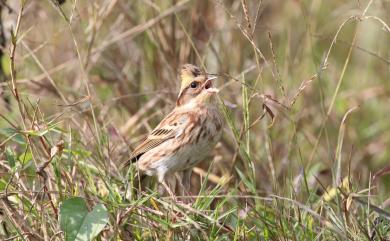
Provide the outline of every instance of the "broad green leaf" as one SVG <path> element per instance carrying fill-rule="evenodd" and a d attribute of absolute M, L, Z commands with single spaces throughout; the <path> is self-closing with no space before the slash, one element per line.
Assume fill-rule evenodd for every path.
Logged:
<path fill-rule="evenodd" d="M 65 240 L 75 240 L 76 236 L 82 225 L 85 218 L 88 214 L 88 210 L 84 200 L 78 197 L 74 197 L 66 200 L 61 203 L 60 207 L 60 211 L 59 220 L 60 228 L 64 231 L 65 235 Z"/>
<path fill-rule="evenodd" d="M 32 152 L 23 152 L 18 158 L 21 164 L 22 163 L 24 165 L 25 165 L 30 161 L 31 161 L 33 157 L 31 153 Z"/>
<path fill-rule="evenodd" d="M 62 202 L 60 206 L 60 213 L 59 218 L 60 228 L 65 232 L 65 241 L 89 241 L 94 239 L 103 229 L 108 222 L 108 213 L 106 207 L 102 204 L 97 204 L 90 213 L 88 210 L 84 200 L 79 197 L 73 197 Z"/>
<path fill-rule="evenodd" d="M 11 128 L 4 128 L 0 129 L 0 135 L 4 135 L 6 137 L 11 137 L 12 135 L 12 140 L 19 144 L 23 145 L 26 144 L 24 137 L 16 130 Z"/>
<path fill-rule="evenodd" d="M 80 241 L 87 240 L 91 240 L 93 239 L 101 232 L 108 222 L 108 215 L 106 207 L 102 204 L 97 204 L 94 208 L 86 217 L 77 235 L 76 240 Z"/>

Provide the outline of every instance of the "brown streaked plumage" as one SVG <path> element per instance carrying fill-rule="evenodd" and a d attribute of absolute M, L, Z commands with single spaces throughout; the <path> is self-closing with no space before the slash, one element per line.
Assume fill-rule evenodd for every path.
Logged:
<path fill-rule="evenodd" d="M 216 94 L 218 90 L 212 87 L 212 80 L 215 77 L 210 77 L 205 74 L 197 67 L 186 63 L 181 70 L 181 86 L 175 109 L 167 115 L 147 137 L 140 145 L 136 147 L 131 156 L 131 160 L 137 161 L 137 166 L 139 170 L 150 176 L 157 176 L 159 181 L 170 191 L 165 182 L 165 178 L 169 175 L 188 170 L 205 158 L 214 147 L 220 138 L 222 131 L 223 120 L 218 108 L 218 104 Z"/>

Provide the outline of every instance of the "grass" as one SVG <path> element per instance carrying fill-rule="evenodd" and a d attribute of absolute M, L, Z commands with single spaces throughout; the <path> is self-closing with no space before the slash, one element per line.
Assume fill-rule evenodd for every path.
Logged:
<path fill-rule="evenodd" d="M 390 165 L 390 108 L 388 104 L 390 89 L 389 5 L 387 1 L 250 1 L 175 1 L 63 1 L 26 1 L 4 1 L 0 5 L 6 41 L 1 57 L 0 112 L 0 240 L 73 240 L 77 232 L 90 236 L 96 230 L 97 240 L 390 240 Z M 186 205 L 158 195 L 154 179 L 140 192 L 136 187 L 127 193 L 126 185 L 135 186 L 135 167 L 126 172 L 121 166 L 137 143 L 173 108 L 178 88 L 178 68 L 188 62 L 201 66 L 211 73 L 219 73 L 220 100 L 226 121 L 223 138 L 208 159 L 195 168 L 192 180 L 191 196 L 179 197 L 192 202 Z M 76 202 L 85 230 L 67 223 L 68 217 L 75 218 Z"/>

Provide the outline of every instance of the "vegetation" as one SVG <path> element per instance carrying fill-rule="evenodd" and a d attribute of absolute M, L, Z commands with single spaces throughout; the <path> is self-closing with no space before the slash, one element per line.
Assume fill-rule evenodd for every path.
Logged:
<path fill-rule="evenodd" d="M 220 0 L 203 1 L 177 0 L 168 1 L 86 0 L 4 1 L 0 2 L 2 30 L 1 39 L 0 104 L 0 240 L 111 240 L 390 240 L 390 26 L 390 3 L 385 0 L 328 1 Z M 191 195 L 179 198 L 180 203 L 158 194 L 155 179 L 139 191 L 135 179 L 136 168 L 125 169 L 122 165 L 130 155 L 131 151 L 174 105 L 179 86 L 178 71 L 183 63 L 192 63 L 219 75 L 220 101 L 227 121 L 223 137 L 210 157 L 193 170 Z"/>

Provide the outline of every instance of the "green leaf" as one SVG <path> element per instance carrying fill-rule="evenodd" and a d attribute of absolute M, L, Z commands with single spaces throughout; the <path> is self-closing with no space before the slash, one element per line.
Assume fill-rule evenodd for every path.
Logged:
<path fill-rule="evenodd" d="M 8 76 L 9 76 L 11 72 L 10 67 L 10 59 L 8 55 L 3 55 L 1 58 L 1 66 L 3 70 L 5 75 Z"/>
<path fill-rule="evenodd" d="M 103 204 L 99 204 L 95 206 L 91 212 L 88 211 L 85 201 L 79 197 L 73 197 L 62 202 L 60 206 L 60 210 L 59 221 L 61 230 L 65 232 L 65 241 L 86 241 L 93 240 L 103 229 L 108 222 L 108 213 L 106 208 Z"/>
<path fill-rule="evenodd" d="M 4 135 L 5 137 L 9 137 L 13 136 L 12 139 L 12 140 L 21 145 L 26 144 L 24 137 L 16 130 L 11 128 L 4 128 L 0 129 L 0 135 Z"/>
<path fill-rule="evenodd" d="M 13 168 L 15 167 L 15 155 L 16 155 L 13 150 L 9 147 L 7 147 L 6 149 L 6 153 L 5 151 L 7 161 L 10 167 Z"/>
<path fill-rule="evenodd" d="M 256 189 L 252 182 L 245 176 L 245 174 L 236 167 L 235 168 L 237 172 L 240 177 L 241 180 L 250 191 L 254 194 L 256 194 Z"/>
<path fill-rule="evenodd" d="M 23 152 L 18 158 L 21 164 L 25 165 L 29 163 L 32 159 L 33 157 L 31 153 L 32 152 Z"/>

